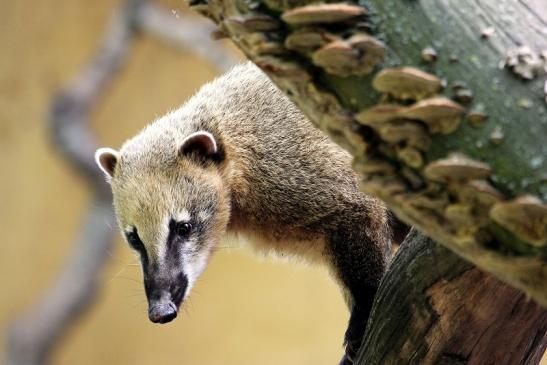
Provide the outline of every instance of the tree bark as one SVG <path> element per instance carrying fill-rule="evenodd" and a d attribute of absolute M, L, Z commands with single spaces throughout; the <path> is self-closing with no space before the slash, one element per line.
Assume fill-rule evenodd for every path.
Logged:
<path fill-rule="evenodd" d="M 547 307 L 547 158 L 547 111 L 544 92 L 547 42 L 544 5 L 512 0 L 416 1 L 362 0 L 358 6 L 345 3 L 313 4 L 306 0 L 190 0 L 191 6 L 217 23 L 219 31 L 229 37 L 286 92 L 312 121 L 356 157 L 354 168 L 363 175 L 362 189 L 383 199 L 399 217 L 478 266 L 525 292 L 541 304 Z"/>
<path fill-rule="evenodd" d="M 547 346 L 547 311 L 520 291 L 483 272 L 442 246 L 414 231 L 405 240 L 383 280 L 376 298 L 366 335 L 356 364 L 436 364 L 451 365 L 472 364 L 481 365 L 488 364 L 505 365 L 538 364 Z"/>

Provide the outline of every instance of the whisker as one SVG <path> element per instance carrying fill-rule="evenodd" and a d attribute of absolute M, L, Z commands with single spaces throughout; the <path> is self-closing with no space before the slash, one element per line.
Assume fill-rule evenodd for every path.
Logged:
<path fill-rule="evenodd" d="M 134 282 L 139 283 L 140 285 L 141 281 L 133 278 L 121 276 L 119 276 L 116 278 L 124 279 Z"/>
<path fill-rule="evenodd" d="M 144 296 L 144 293 L 134 293 L 129 295 L 128 295 L 125 297 L 132 298 Z"/>
<path fill-rule="evenodd" d="M 147 305 L 145 307 L 146 301 L 140 301 L 138 302 L 133 304 L 132 307 L 133 308 L 135 308 L 140 307 L 142 311 L 148 315 L 148 312 Z"/>
<path fill-rule="evenodd" d="M 131 291 L 131 293 L 137 293 L 144 294 L 143 287 L 139 288 L 131 287 L 133 288 L 128 288 L 129 291 Z"/>
<path fill-rule="evenodd" d="M 239 247 L 233 247 L 227 246 L 225 247 L 217 247 L 213 248 L 213 251 L 230 250 L 229 251 L 241 250 L 243 248 Z"/>
<path fill-rule="evenodd" d="M 127 266 L 125 266 L 117 272 L 112 278 L 107 281 L 107 284 L 111 283 L 114 279 L 115 279 L 121 274 L 124 272 Z"/>
<path fill-rule="evenodd" d="M 185 303 L 183 306 L 182 304 L 182 309 L 186 317 L 189 317 L 189 314 L 188 307 Z"/>

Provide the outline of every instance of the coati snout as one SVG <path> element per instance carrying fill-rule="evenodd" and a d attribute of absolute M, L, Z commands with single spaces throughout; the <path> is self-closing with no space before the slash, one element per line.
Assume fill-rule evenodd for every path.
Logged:
<path fill-rule="evenodd" d="M 177 317 L 178 309 L 184 299 L 188 285 L 188 281 L 186 275 L 182 271 L 172 277 L 162 278 L 159 275 L 146 273 L 144 278 L 145 286 L 145 290 L 149 305 L 148 314 L 150 321 L 163 324 L 171 321 Z"/>
<path fill-rule="evenodd" d="M 151 264 L 148 259 L 142 261 L 145 291 L 149 306 L 148 314 L 151 321 L 155 323 L 166 323 L 171 321 L 176 318 L 178 309 L 186 295 L 188 287 L 188 278 L 185 272 L 188 268 L 185 269 L 185 263 L 183 257 L 180 253 L 180 246 L 185 244 L 192 232 L 192 225 L 187 222 L 175 222 L 172 220 L 169 225 L 169 233 L 166 246 L 167 251 L 163 262 L 157 262 Z M 138 251 L 143 258 L 146 254 L 142 249 Z"/>
<path fill-rule="evenodd" d="M 149 306 L 148 314 L 151 321 L 155 323 L 166 323 L 176 318 L 178 309 L 186 295 L 188 287 L 188 278 L 184 271 L 189 271 L 184 261 L 184 256 L 181 252 L 182 246 L 189 240 L 193 228 L 191 224 L 185 221 L 179 222 L 171 220 L 168 227 L 169 231 L 163 257 L 157 256 L 151 260 L 153 250 L 148 251 L 139 236 L 136 228 L 125 232 L 125 237 L 130 245 L 140 256 L 143 272 L 145 291 Z"/>

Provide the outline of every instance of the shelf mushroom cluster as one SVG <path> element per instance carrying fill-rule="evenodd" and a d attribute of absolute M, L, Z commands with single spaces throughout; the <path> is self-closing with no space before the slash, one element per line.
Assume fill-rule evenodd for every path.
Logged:
<path fill-rule="evenodd" d="M 190 0 L 191 7 L 214 20 L 220 26 L 213 36 L 218 38 L 228 34 L 251 59 L 268 74 L 277 85 L 296 102 L 306 115 L 343 147 L 355 155 L 354 168 L 363 175 L 362 190 L 378 196 L 392 206 L 398 215 L 419 226 L 427 227 L 427 232 L 439 240 L 459 243 L 488 243 L 491 230 L 502 228 L 532 246 L 545 246 L 547 242 L 547 205 L 538 198 L 523 196 L 508 200 L 489 181 L 494 172 L 487 164 L 455 151 L 440 159 L 429 161 L 426 157 L 434 136 L 453 133 L 460 125 L 467 109 L 458 102 L 468 103 L 474 95 L 468 90 L 456 95 L 455 101 L 443 96 L 443 81 L 436 76 L 413 67 L 381 67 L 387 56 L 387 46 L 374 35 L 367 8 L 345 3 L 310 3 L 299 0 L 227 0 L 220 2 Z M 374 73 L 371 86 L 381 95 L 376 105 L 356 113 L 342 106 L 338 97 L 318 83 L 318 72 L 339 76 L 360 76 Z M 479 127 L 488 121 L 488 115 L 480 108 L 476 107 L 466 112 L 471 126 Z"/>

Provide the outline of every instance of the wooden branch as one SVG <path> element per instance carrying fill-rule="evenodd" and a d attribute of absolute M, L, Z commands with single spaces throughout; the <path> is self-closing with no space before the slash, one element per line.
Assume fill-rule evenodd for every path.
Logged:
<path fill-rule="evenodd" d="M 71 325 L 92 304 L 99 286 L 99 274 L 106 263 L 113 241 L 113 228 L 116 224 L 112 208 L 110 189 L 104 181 L 104 176 L 96 166 L 93 157 L 97 144 L 89 126 L 89 115 L 91 110 L 99 101 L 104 91 L 113 80 L 126 59 L 139 29 L 155 33 L 160 39 L 169 33 L 168 41 L 182 50 L 196 51 L 195 40 L 198 31 L 201 49 L 199 55 L 223 71 L 235 64 L 235 58 L 209 39 L 201 39 L 203 32 L 209 29 L 203 22 L 191 20 L 175 20 L 170 13 L 144 0 L 127 0 L 115 14 L 107 30 L 101 47 L 90 63 L 72 83 L 53 101 L 50 118 L 50 132 L 55 146 L 62 154 L 67 162 L 85 178 L 93 193 L 93 198 L 89 205 L 86 219 L 82 223 L 81 231 L 75 241 L 73 251 L 56 281 L 34 305 L 11 324 L 8 335 L 7 363 L 11 365 L 29 365 L 46 363 L 55 346 Z"/>
<path fill-rule="evenodd" d="M 469 364 L 526 365 L 539 364 L 547 346 L 547 312 L 523 293 L 481 271 L 440 245 L 414 231 L 407 238 L 399 250 L 383 280 L 376 298 L 364 341 L 356 365 L 386 364 L 453 365 Z"/>
<path fill-rule="evenodd" d="M 155 36 L 156 38 L 170 46 L 195 55 L 205 60 L 221 72 L 227 71 L 240 61 L 234 54 L 233 54 L 213 40 L 210 35 L 215 28 L 213 24 L 202 20 L 189 17 L 182 19 L 173 16 L 169 11 L 151 3 L 145 2 L 140 8 L 137 14 L 137 18 L 140 29 L 148 34 Z"/>
<path fill-rule="evenodd" d="M 362 190 L 382 198 L 399 217 L 478 266 L 525 292 L 547 307 L 547 191 L 547 145 L 544 141 L 547 130 L 547 111 L 544 92 L 547 39 L 544 20 L 531 3 L 506 0 L 421 1 L 363 0 L 360 6 L 343 3 L 320 4 L 309 1 L 262 0 L 244 2 L 236 0 L 190 0 L 191 6 L 217 23 L 220 33 L 226 34 L 286 93 L 315 124 L 356 157 L 354 168 L 363 175 Z"/>
<path fill-rule="evenodd" d="M 95 196 L 88 210 L 86 219 L 82 223 L 82 231 L 75 241 L 73 251 L 58 278 L 37 303 L 11 324 L 8 335 L 7 356 L 7 364 L 14 365 L 24 364 L 29 365 L 46 363 L 54 347 L 70 326 L 92 303 L 97 291 L 99 282 L 98 275 L 106 263 L 107 255 L 112 246 L 112 227 L 115 223 L 111 208 L 111 202 L 103 197 Z"/>
<path fill-rule="evenodd" d="M 79 75 L 69 87 L 53 100 L 50 118 L 50 131 L 54 144 L 72 166 L 83 175 L 94 193 L 88 208 L 87 218 L 82 223 L 82 229 L 74 244 L 74 249 L 57 280 L 29 310 L 11 324 L 8 336 L 7 363 L 11 365 L 28 365 L 45 363 L 54 347 L 73 321 L 91 305 L 99 285 L 99 274 L 106 263 L 107 255 L 112 246 L 115 221 L 111 206 L 110 192 L 104 181 L 103 175 L 96 167 L 93 157 L 97 145 L 89 128 L 89 111 L 97 102 L 107 84 L 111 81 L 128 53 L 130 42 L 134 36 L 131 26 L 135 2 L 127 2 L 113 18 L 106 33 L 102 47 L 86 69 Z"/>

